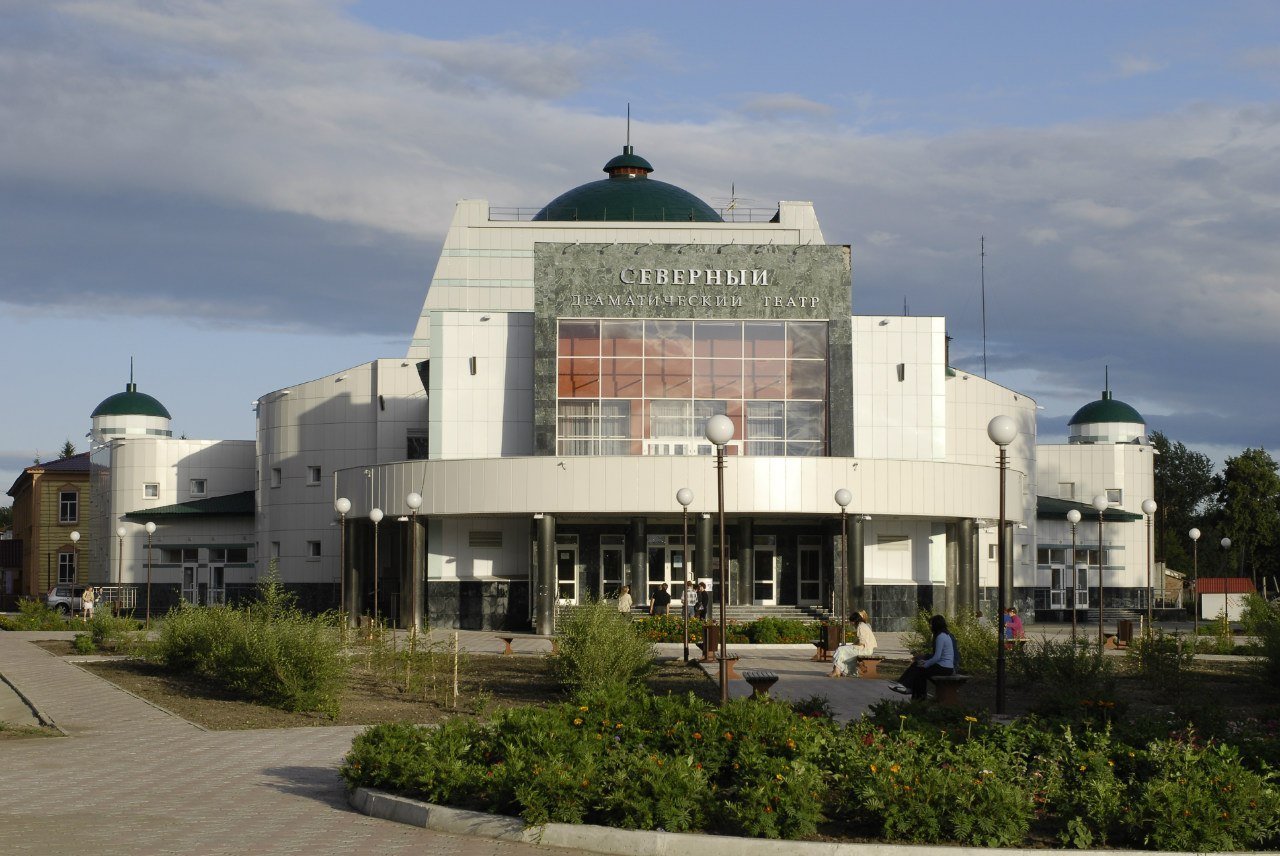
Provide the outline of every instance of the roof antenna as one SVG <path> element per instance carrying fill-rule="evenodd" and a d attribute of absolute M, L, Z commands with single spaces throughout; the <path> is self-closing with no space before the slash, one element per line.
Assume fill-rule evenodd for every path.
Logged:
<path fill-rule="evenodd" d="M 984 380 L 987 376 L 988 369 L 987 356 L 986 302 L 985 299 L 985 236 L 980 236 L 980 257 L 981 279 L 981 299 L 982 327 Z"/>
<path fill-rule="evenodd" d="M 907 299 L 904 294 L 903 309 L 903 317 L 909 317 L 909 309 Z"/>
<path fill-rule="evenodd" d="M 1109 383 L 1109 365 L 1104 365 L 1104 384 L 1103 399 L 1111 399 L 1111 393 Z"/>
<path fill-rule="evenodd" d="M 627 102 L 626 140 L 625 152 L 629 154 L 632 153 L 632 148 L 630 142 L 631 109 L 630 102 Z"/>

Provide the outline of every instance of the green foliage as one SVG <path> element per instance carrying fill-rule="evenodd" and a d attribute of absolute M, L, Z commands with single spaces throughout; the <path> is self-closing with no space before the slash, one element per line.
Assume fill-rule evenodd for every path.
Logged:
<path fill-rule="evenodd" d="M 1195 640 L 1176 633 L 1168 634 L 1158 628 L 1155 633 L 1134 639 L 1131 654 L 1136 665 L 1138 675 L 1147 685 L 1157 700 L 1173 700 L 1188 689 L 1195 653 Z"/>
<path fill-rule="evenodd" d="M 729 623 L 728 643 L 783 644 L 802 644 L 812 642 L 820 637 L 820 622 L 807 622 L 766 616 L 751 622 Z M 652 642 L 681 642 L 683 638 L 682 615 L 676 614 L 664 616 L 648 616 L 635 619 L 633 623 L 636 630 L 645 640 Z M 704 622 L 690 616 L 688 623 L 690 644 L 701 642 L 704 637 Z"/>
<path fill-rule="evenodd" d="M 183 606 L 170 612 L 161 623 L 158 639 L 149 652 L 149 657 L 164 667 L 215 681 L 228 689 L 288 711 L 318 711 L 334 717 L 345 672 L 338 636 L 322 619 L 305 615 L 298 610 L 275 576 L 274 569 L 260 589 L 260 600 L 243 608 L 221 606 L 207 607 Z"/>
<path fill-rule="evenodd" d="M 766 615 L 744 626 L 744 631 L 751 643 L 759 644 L 799 644 L 811 642 L 819 637 L 818 623 L 783 619 Z"/>
<path fill-rule="evenodd" d="M 129 640 L 129 633 L 139 630 L 142 625 L 136 619 L 114 616 L 107 610 L 95 610 L 94 616 L 89 622 L 89 631 L 93 644 L 99 648 L 110 645 L 118 649 L 125 646 Z"/>
<path fill-rule="evenodd" d="M 1269 602 L 1255 593 L 1246 596 L 1242 622 L 1246 634 L 1251 637 L 1250 652 L 1257 657 L 1259 668 L 1265 681 L 1272 686 L 1280 685 L 1280 602 Z"/>
<path fill-rule="evenodd" d="M 1227 458 L 1224 464 L 1218 500 L 1225 520 L 1229 521 L 1234 550 L 1238 550 L 1245 567 L 1256 568 L 1261 565 L 1272 565 L 1275 547 L 1280 543 L 1280 475 L 1275 459 L 1264 449 L 1247 448 L 1237 456 Z M 1272 568 L 1264 568 L 1264 573 Z"/>
<path fill-rule="evenodd" d="M 997 641 L 996 630 L 994 626 L 971 613 L 963 612 L 955 617 L 947 617 L 948 627 L 959 649 L 961 672 L 971 675 L 988 675 L 994 673 Z M 913 619 L 911 627 L 902 637 L 903 644 L 910 650 L 920 653 L 932 653 L 934 646 L 930 622 L 933 613 L 921 609 Z"/>
<path fill-rule="evenodd" d="M 0 629 L 16 631 L 51 631 L 68 630 L 71 623 L 56 610 L 50 608 L 44 600 L 23 599 L 18 602 L 19 613 L 15 616 L 0 618 Z"/>
<path fill-rule="evenodd" d="M 1170 441 L 1168 437 L 1159 431 L 1151 431 L 1150 441 L 1155 453 L 1154 464 L 1155 499 L 1158 504 L 1156 540 L 1156 559 L 1176 568 L 1190 567 L 1192 562 L 1185 534 L 1191 527 L 1202 524 L 1200 513 L 1202 506 L 1213 497 L 1217 489 L 1213 463 L 1205 454 L 1190 450 L 1181 442 Z"/>
<path fill-rule="evenodd" d="M 1011 684 L 1029 687 L 1032 696 L 1031 709 L 1038 714 L 1076 721 L 1082 716 L 1098 715 L 1108 720 L 1115 710 L 1115 676 L 1113 666 L 1093 640 L 1082 637 L 1075 640 L 1030 639 L 1008 655 L 1007 666 Z"/>
<path fill-rule="evenodd" d="M 78 633 L 73 639 L 72 647 L 75 652 L 81 654 L 92 654 L 98 649 L 89 633 Z"/>
<path fill-rule="evenodd" d="M 618 612 L 614 606 L 604 601 L 588 601 L 569 612 L 556 630 L 557 650 L 549 659 L 554 673 L 562 686 L 572 691 L 581 689 L 615 687 L 622 688 L 639 687 L 652 668 L 654 652 L 651 645 L 638 632 L 629 617 Z"/>

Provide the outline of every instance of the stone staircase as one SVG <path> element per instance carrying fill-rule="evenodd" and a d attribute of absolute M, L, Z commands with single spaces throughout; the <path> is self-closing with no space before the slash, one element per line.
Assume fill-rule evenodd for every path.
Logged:
<path fill-rule="evenodd" d="M 1125 620 L 1131 621 L 1137 624 L 1145 619 L 1145 610 L 1126 608 L 1109 608 L 1104 608 L 1102 619 L 1104 623 L 1112 623 Z M 1080 621 L 1084 623 L 1096 623 L 1099 619 L 1099 609 L 1091 608 L 1081 614 Z"/>
<path fill-rule="evenodd" d="M 767 616 L 783 620 L 810 621 L 828 620 L 830 613 L 825 608 L 814 606 L 779 605 L 773 606 L 747 605 L 731 605 L 726 605 L 726 619 L 733 623 L 746 623 Z M 578 607 L 568 604 L 557 605 L 556 614 L 557 624 L 565 616 Z M 647 607 L 636 606 L 631 613 L 636 617 L 647 616 Z M 671 605 L 670 615 L 678 617 L 681 613 L 678 602 Z M 718 618 L 718 603 L 713 600 L 711 605 L 712 617 Z"/>

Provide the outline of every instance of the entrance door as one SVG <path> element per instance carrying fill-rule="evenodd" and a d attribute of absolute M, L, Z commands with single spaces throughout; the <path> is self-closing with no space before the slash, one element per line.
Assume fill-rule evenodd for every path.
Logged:
<path fill-rule="evenodd" d="M 1066 589 L 1069 578 L 1063 565 L 1050 565 L 1051 583 L 1049 605 L 1051 609 L 1064 609 L 1066 602 Z"/>
<path fill-rule="evenodd" d="M 216 566 L 210 569 L 210 582 L 207 605 L 223 605 L 225 601 L 224 567 Z"/>
<path fill-rule="evenodd" d="M 816 605 L 821 603 L 822 590 L 821 571 L 821 551 L 819 546 L 801 546 L 798 551 L 798 605 Z"/>
<path fill-rule="evenodd" d="M 1077 566 L 1077 576 L 1075 593 L 1076 609 L 1087 609 L 1089 606 L 1089 596 L 1088 565 L 1082 564 Z"/>
<path fill-rule="evenodd" d="M 624 545 L 622 536 L 601 536 L 600 561 L 603 592 L 603 597 L 617 597 L 624 582 L 625 564 L 625 556 Z"/>
<path fill-rule="evenodd" d="M 557 595 L 560 603 L 576 604 L 578 600 L 577 571 L 577 545 L 557 545 L 556 551 Z"/>
<path fill-rule="evenodd" d="M 198 574 L 197 567 L 193 565 L 187 565 L 182 568 L 183 581 L 182 596 L 185 602 L 195 605 L 200 605 L 199 594 L 197 586 Z"/>
<path fill-rule="evenodd" d="M 774 605 L 776 601 L 776 582 L 775 578 L 774 547 L 756 545 L 753 551 L 753 603 L 760 605 Z"/>

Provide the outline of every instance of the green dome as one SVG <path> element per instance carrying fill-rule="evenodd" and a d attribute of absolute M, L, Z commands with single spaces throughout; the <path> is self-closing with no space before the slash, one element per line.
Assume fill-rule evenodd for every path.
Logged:
<path fill-rule="evenodd" d="M 1067 425 L 1109 423 L 1136 423 L 1145 425 L 1145 420 L 1132 406 L 1111 397 L 1110 391 L 1103 391 L 1101 399 L 1087 404 L 1078 410 L 1074 416 L 1070 419 Z"/>
<path fill-rule="evenodd" d="M 603 167 L 609 178 L 579 186 L 561 195 L 549 203 L 533 217 L 533 221 L 672 221 L 723 222 L 721 216 L 703 201 L 681 188 L 647 177 L 654 170 L 646 159 L 634 154 L 631 146 L 625 146 L 622 154 L 612 159 Z"/>
<path fill-rule="evenodd" d="M 101 402 L 91 414 L 91 418 L 102 416 L 145 416 L 171 419 L 171 415 L 159 401 L 150 395 L 138 392 L 135 383 L 129 382 L 124 392 L 114 394 Z"/>

